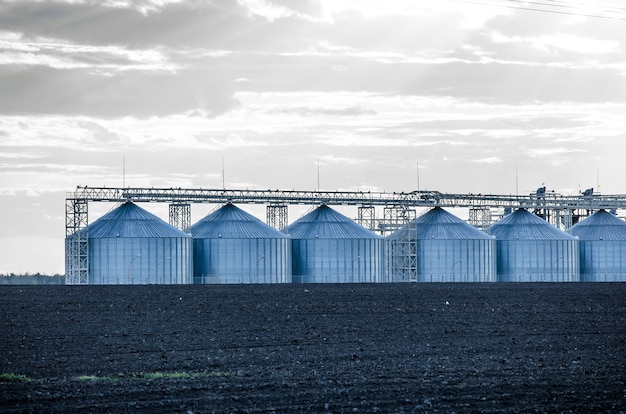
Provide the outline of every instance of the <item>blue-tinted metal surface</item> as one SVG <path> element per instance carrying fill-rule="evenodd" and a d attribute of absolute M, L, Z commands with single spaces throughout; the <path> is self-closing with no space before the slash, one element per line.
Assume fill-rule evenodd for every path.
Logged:
<path fill-rule="evenodd" d="M 221 283 L 225 284 L 234 283 L 238 284 L 259 283 L 291 283 L 291 240 L 287 238 L 222 239 L 194 239 L 194 283 Z"/>
<path fill-rule="evenodd" d="M 598 241 L 602 240 L 609 241 L 626 241 L 626 222 L 613 214 L 604 210 L 600 210 L 575 225 L 571 229 L 572 235 L 577 237 L 581 240 L 593 241 L 594 240 Z"/>
<path fill-rule="evenodd" d="M 189 235 L 177 229 L 151 213 L 139 207 L 131 202 L 127 202 L 103 216 L 99 219 L 88 226 L 88 235 L 90 239 L 101 238 L 124 237 L 142 238 L 159 237 L 189 237 Z"/>
<path fill-rule="evenodd" d="M 192 284 L 192 241 L 190 237 L 142 238 L 120 237 L 118 238 L 105 238 L 91 239 L 89 243 L 90 261 L 90 284 Z"/>
<path fill-rule="evenodd" d="M 626 282 L 626 222 L 605 210 L 600 210 L 572 227 L 571 231 L 573 235 L 579 237 L 581 268 L 581 281 L 597 282 Z"/>
<path fill-rule="evenodd" d="M 190 230 L 194 239 L 193 245 L 194 255 L 194 283 L 291 283 L 291 240 L 288 236 L 272 228 L 248 213 L 231 204 L 227 204 L 191 226 Z"/>
<path fill-rule="evenodd" d="M 87 232 L 89 243 L 89 284 L 192 284 L 192 243 L 191 236 L 182 232 L 150 213 L 132 203 L 127 202 L 99 219 L 83 230 Z"/>
<path fill-rule="evenodd" d="M 372 232 L 360 226 L 352 220 L 327 206 L 323 205 L 304 216 L 286 228 L 285 232 L 292 236 L 293 256 L 293 283 L 374 283 L 386 281 L 385 277 L 384 254 L 384 239 Z"/>
<path fill-rule="evenodd" d="M 293 283 L 377 283 L 385 281 L 384 274 L 384 239 L 321 239 L 293 239 Z"/>
<path fill-rule="evenodd" d="M 395 270 L 400 267 L 412 262 L 402 255 L 407 252 L 414 252 L 416 258 L 412 263 L 416 267 L 417 282 L 496 282 L 496 239 L 470 225 L 461 219 L 437 206 L 393 234 L 389 238 L 392 266 L 393 281 L 401 281 L 406 272 Z M 415 247 L 409 245 L 414 243 Z"/>
<path fill-rule="evenodd" d="M 288 234 L 294 239 L 312 239 L 316 238 L 325 239 L 378 239 L 381 237 L 374 233 L 357 224 L 357 223 L 326 205 L 322 205 L 299 219 L 287 227 L 284 232 Z"/>
<path fill-rule="evenodd" d="M 222 238 L 241 239 L 270 238 L 290 238 L 287 235 L 267 225 L 257 218 L 229 202 L 217 210 L 211 213 L 191 226 L 190 230 L 194 238 Z"/>
<path fill-rule="evenodd" d="M 417 270 L 418 282 L 495 282 L 497 278 L 495 239 L 481 239 L 473 240 L 417 240 Z"/>
<path fill-rule="evenodd" d="M 545 220 L 523 209 L 519 209 L 504 217 L 488 228 L 488 234 L 494 236 L 499 240 L 531 240 L 535 241 L 542 240 L 571 240 L 575 238 L 552 225 Z"/>
<path fill-rule="evenodd" d="M 493 225 L 488 229 L 488 233 L 496 237 L 497 267 L 498 281 L 505 282 L 573 282 L 580 281 L 579 245 L 578 239 L 558 229 L 539 217 L 525 210 L 517 210 Z"/>
<path fill-rule="evenodd" d="M 472 226 L 463 220 L 446 211 L 440 207 L 435 207 L 424 214 L 416 218 L 411 226 L 416 232 L 416 239 L 421 240 L 435 239 L 442 240 L 479 240 L 481 239 L 490 240 L 494 238 Z M 395 237 L 392 234 L 391 238 Z"/>
<path fill-rule="evenodd" d="M 605 240 L 589 241 L 580 240 L 580 247 L 581 269 L 581 281 L 586 282 L 626 282 L 626 241 Z"/>

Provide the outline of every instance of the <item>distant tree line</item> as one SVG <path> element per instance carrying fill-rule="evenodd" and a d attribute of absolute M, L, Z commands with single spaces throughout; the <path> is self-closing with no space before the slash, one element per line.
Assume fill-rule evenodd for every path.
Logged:
<path fill-rule="evenodd" d="M 15 273 L 0 273 L 0 285 L 65 285 L 65 276 L 58 274 L 51 275 L 39 273 L 32 273 L 28 272 L 22 273 Z"/>

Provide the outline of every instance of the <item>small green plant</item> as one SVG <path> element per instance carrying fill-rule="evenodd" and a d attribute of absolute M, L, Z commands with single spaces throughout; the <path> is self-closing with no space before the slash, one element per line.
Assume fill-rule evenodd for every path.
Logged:
<path fill-rule="evenodd" d="M 204 373 L 196 373 L 198 374 L 193 377 L 203 377 L 201 376 L 208 377 L 226 377 L 230 376 L 230 373 L 226 372 L 214 371 L 210 372 Z"/>
<path fill-rule="evenodd" d="M 74 378 L 78 381 L 117 381 L 125 378 L 133 380 L 140 379 L 182 379 L 208 377 L 222 377 L 229 376 L 229 374 L 225 372 L 214 371 L 212 372 L 196 372 L 192 373 L 184 372 L 173 372 L 169 373 L 157 371 L 146 373 L 142 372 L 128 373 L 122 373 L 117 376 L 108 376 L 82 375 Z"/>
<path fill-rule="evenodd" d="M 1 374 L 0 375 L 0 382 L 30 382 L 33 380 L 32 379 L 24 375 L 15 374 L 11 373 L 3 373 Z"/>
<path fill-rule="evenodd" d="M 104 376 L 86 375 L 82 375 L 75 378 L 79 381 L 113 381 L 117 380 L 117 378 L 109 376 Z"/>
<path fill-rule="evenodd" d="M 174 378 L 174 374 L 181 374 L 175 377 L 177 378 L 182 378 L 184 374 L 180 373 L 172 373 L 171 374 L 159 372 L 153 372 L 151 373 L 147 373 L 143 374 L 143 377 L 149 379 L 157 379 L 170 378 Z"/>
<path fill-rule="evenodd" d="M 193 373 L 183 372 L 171 372 L 169 373 L 156 371 L 158 372 L 144 373 L 134 374 L 133 377 L 135 378 L 158 379 L 183 379 L 190 378 L 213 377 L 220 377 L 229 375 L 223 372 L 197 372 Z"/>

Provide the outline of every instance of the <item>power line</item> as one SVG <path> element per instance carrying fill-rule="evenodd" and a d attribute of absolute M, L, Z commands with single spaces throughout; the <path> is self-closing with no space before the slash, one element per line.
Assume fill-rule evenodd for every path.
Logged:
<path fill-rule="evenodd" d="M 579 12 L 590 6 L 583 3 L 567 3 L 560 0 L 547 0 L 541 1 L 533 0 L 529 1 L 519 0 L 508 0 L 509 2 L 535 5 L 549 7 L 560 8 L 571 11 L 557 10 L 552 11 L 560 11 L 566 13 L 570 13 L 578 15 L 583 15 L 593 17 L 615 18 L 614 16 L 600 15 L 595 15 L 587 13 L 581 13 Z M 598 11 L 602 13 L 626 13 L 626 8 L 609 6 L 602 6 Z M 620 18 L 626 17 L 625 15 Z M 597 9 L 596 7 L 591 9 Z M 549 12 L 550 10 L 544 10 Z"/>
<path fill-rule="evenodd" d="M 542 0 L 547 6 L 552 4 L 557 5 L 561 7 L 577 7 L 579 8 L 594 7 L 584 3 L 578 2 L 569 2 L 562 0 Z M 622 7 L 612 6 L 605 5 L 600 7 L 605 11 L 611 11 L 621 13 L 626 13 L 626 7 Z M 508 0 L 511 1 L 521 1 L 519 0 Z"/>
<path fill-rule="evenodd" d="M 582 10 L 586 5 L 579 3 L 562 4 L 557 0 L 553 0 L 549 3 L 541 1 L 506 0 L 506 3 L 500 2 L 492 3 L 488 3 L 484 1 L 474 0 L 449 0 L 461 3 L 472 4 L 496 7 L 502 7 L 511 9 L 532 11 L 550 13 L 565 15 L 619 20 L 626 20 L 626 8 L 606 6 L 599 10 L 600 13 L 589 13 Z M 548 8 L 532 7 L 527 7 L 520 4 L 524 4 L 547 7 Z M 521 3 L 517 5 L 511 3 Z"/>

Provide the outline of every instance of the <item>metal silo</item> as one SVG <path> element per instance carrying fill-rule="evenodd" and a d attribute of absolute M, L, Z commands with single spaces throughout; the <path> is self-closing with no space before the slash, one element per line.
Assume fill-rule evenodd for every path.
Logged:
<path fill-rule="evenodd" d="M 289 236 L 269 226 L 250 214 L 229 203 L 203 218 L 190 228 L 193 239 L 194 261 L 194 283 L 291 283 L 291 242 Z"/>
<path fill-rule="evenodd" d="M 81 231 L 86 232 L 88 241 L 89 284 L 192 284 L 192 275 L 191 236 L 179 230 L 131 202 L 126 202 L 100 218 Z M 77 236 L 72 234 L 68 239 Z"/>
<path fill-rule="evenodd" d="M 571 231 L 573 235 L 579 238 L 581 277 L 581 281 L 609 281 L 626 282 L 626 222 L 605 210 L 600 210 L 572 227 Z"/>
<path fill-rule="evenodd" d="M 496 242 L 494 238 L 479 230 L 457 217 L 439 207 L 435 207 L 389 236 L 389 255 L 388 259 L 391 263 L 390 269 L 393 281 L 444 282 L 496 282 Z"/>
<path fill-rule="evenodd" d="M 523 209 L 519 209 L 503 218 L 489 228 L 488 233 L 496 237 L 498 280 L 504 282 L 533 282 L 537 281 L 554 282 L 576 282 L 580 280 L 579 253 L 578 239 L 560 230 L 541 218 Z"/>
<path fill-rule="evenodd" d="M 327 206 L 322 205 L 299 219 L 287 227 L 284 231 L 292 236 L 293 256 L 293 283 L 369 283 L 386 281 L 384 277 L 384 239 L 359 225 L 352 220 Z"/>

